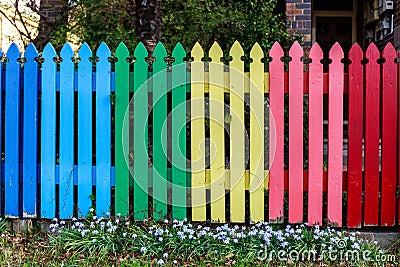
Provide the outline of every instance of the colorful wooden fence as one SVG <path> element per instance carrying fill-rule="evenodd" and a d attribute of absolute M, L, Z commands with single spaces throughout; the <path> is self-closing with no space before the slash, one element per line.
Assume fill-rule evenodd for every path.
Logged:
<path fill-rule="evenodd" d="M 329 73 L 323 73 L 322 50 L 316 43 L 308 53 L 308 62 L 303 62 L 304 50 L 297 42 L 287 51 L 290 59 L 285 73 L 284 49 L 276 42 L 269 52 L 270 62 L 264 64 L 265 54 L 257 43 L 250 52 L 249 72 L 245 71 L 244 51 L 237 41 L 228 52 L 232 59 L 227 67 L 222 63 L 223 51 L 216 42 L 209 51 L 210 62 L 203 61 L 205 51 L 197 43 L 188 56 L 179 43 L 171 53 L 172 61 L 165 60 L 169 54 L 160 42 L 154 50 L 154 61 L 150 69 L 146 48 L 140 43 L 132 54 L 121 42 L 114 55 L 103 42 L 94 54 L 86 43 L 75 53 L 68 43 L 61 50 L 59 57 L 50 43 L 40 55 L 31 44 L 22 56 L 16 45 L 11 45 L 0 62 L 1 151 L 2 155 L 1 167 L 0 212 L 10 218 L 54 218 L 70 219 L 74 216 L 87 216 L 93 206 L 97 215 L 119 214 L 141 220 L 151 217 L 157 220 L 167 218 L 217 222 L 252 223 L 260 221 L 319 224 L 327 223 L 337 227 L 392 226 L 400 224 L 399 179 L 399 65 L 394 47 L 389 43 L 381 54 L 373 43 L 364 51 L 355 43 L 348 55 L 348 72 L 344 73 L 343 52 L 339 44 L 335 44 L 330 51 Z"/>

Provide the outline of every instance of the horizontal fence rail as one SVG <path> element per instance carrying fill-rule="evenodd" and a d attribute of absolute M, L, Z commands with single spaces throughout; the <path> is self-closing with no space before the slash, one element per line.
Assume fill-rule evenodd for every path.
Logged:
<path fill-rule="evenodd" d="M 256 43 L 249 53 L 251 61 L 242 61 L 246 53 L 236 41 L 229 51 L 230 62 L 221 62 L 224 52 L 216 42 L 206 54 L 198 42 L 188 54 L 180 43 L 169 54 L 160 42 L 151 57 L 141 42 L 131 53 L 122 42 L 113 54 L 103 42 L 94 53 L 85 42 L 76 53 L 67 42 L 58 54 L 50 43 L 39 54 L 32 43 L 23 54 L 13 43 L 0 60 L 0 108 L 2 112 L 0 139 L 1 163 L 0 214 L 12 218 L 63 218 L 84 217 L 94 213 L 100 216 L 116 215 L 131 216 L 136 220 L 152 218 L 156 220 L 189 218 L 193 221 L 248 223 L 260 222 L 326 224 L 337 227 L 394 226 L 400 223 L 399 139 L 399 72 L 398 55 L 390 42 L 381 53 L 373 43 L 364 51 L 356 42 L 346 56 L 337 42 L 329 51 L 330 62 L 323 61 L 324 55 L 317 42 L 306 54 L 299 43 L 295 42 L 287 52 L 276 42 L 268 52 L 268 61 L 262 48 Z"/>

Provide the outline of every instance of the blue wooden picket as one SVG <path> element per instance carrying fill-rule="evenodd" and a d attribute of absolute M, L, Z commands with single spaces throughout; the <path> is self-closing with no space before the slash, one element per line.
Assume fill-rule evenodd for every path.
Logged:
<path fill-rule="evenodd" d="M 78 64 L 78 141 L 78 190 L 78 216 L 87 216 L 91 205 L 92 204 L 90 196 L 92 193 L 92 64 L 90 60 L 92 53 L 86 42 L 81 47 L 79 51 L 80 62 Z"/>
<path fill-rule="evenodd" d="M 23 96 L 24 100 L 23 103 L 24 107 L 23 112 L 23 171 L 23 218 L 37 217 L 37 151 L 38 113 L 38 64 L 35 59 L 38 55 L 36 48 L 32 43 L 27 48 L 25 55 L 26 61 L 24 65 L 24 92 Z"/>
<path fill-rule="evenodd" d="M 60 54 L 62 61 L 60 64 L 60 134 L 59 132 L 60 140 L 59 156 L 60 158 L 60 171 L 59 178 L 60 176 L 59 189 L 59 217 L 62 219 L 69 219 L 73 217 L 73 202 L 74 190 L 73 183 L 74 161 L 74 90 L 73 86 L 74 82 L 74 64 L 72 60 L 74 53 L 70 45 L 67 42 L 63 47 Z"/>
<path fill-rule="evenodd" d="M 56 53 L 52 45 L 50 43 L 46 45 L 42 54 L 44 61 L 42 65 L 42 92 L 41 96 L 42 100 L 41 105 L 41 218 L 54 218 L 56 209 L 55 179 L 56 175 L 56 95 L 56 77 L 57 65 L 53 59 L 56 55 Z"/>
<path fill-rule="evenodd" d="M 7 53 L 8 62 L 6 68 L 6 88 L 5 111 L 5 215 L 8 217 L 17 218 L 19 215 L 19 165 L 19 138 L 20 134 L 19 130 L 20 114 L 20 72 L 21 74 L 20 64 L 18 60 L 20 57 L 20 52 L 16 44 L 14 42 L 8 50 Z"/>
<path fill-rule="evenodd" d="M 110 179 L 111 175 L 110 169 L 111 169 L 111 96 L 111 64 L 107 59 L 112 55 L 107 45 L 103 42 L 98 49 L 96 54 L 99 60 L 96 66 L 96 212 L 98 216 L 104 216 L 110 211 L 111 201 L 111 183 Z"/>
<path fill-rule="evenodd" d="M 153 65 L 153 210 L 154 208 L 153 215 L 154 219 L 159 220 L 163 220 L 167 215 L 167 69 L 167 64 L 164 59 L 167 55 L 167 52 L 161 42 L 159 42 L 156 47 L 153 54 L 155 56 L 156 60 Z"/>

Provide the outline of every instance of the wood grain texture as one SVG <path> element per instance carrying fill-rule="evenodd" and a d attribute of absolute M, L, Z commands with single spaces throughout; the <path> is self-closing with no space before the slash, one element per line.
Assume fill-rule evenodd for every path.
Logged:
<path fill-rule="evenodd" d="M 60 164 L 59 205 L 59 215 L 61 219 L 72 219 L 74 210 L 74 200 L 73 202 L 74 192 L 73 180 L 74 174 L 74 86 L 74 64 L 72 60 L 74 53 L 71 46 L 67 43 L 62 48 L 60 55 L 63 60 L 60 64 L 60 143 L 59 147 L 60 159 L 59 166 Z"/>
<path fill-rule="evenodd" d="M 245 186 L 244 171 L 246 162 L 245 161 L 245 153 L 244 140 L 245 136 L 244 107 L 244 63 L 241 58 L 244 54 L 243 49 L 237 40 L 235 42 L 230 50 L 230 55 L 233 59 L 230 63 L 230 114 L 231 118 L 230 129 L 230 168 L 231 172 L 230 181 L 230 209 L 231 221 L 237 223 L 245 223 Z"/>
<path fill-rule="evenodd" d="M 115 213 L 124 216 L 129 216 L 129 181 L 130 177 L 129 168 L 129 163 L 130 159 L 129 152 L 129 121 L 130 116 L 128 108 L 129 108 L 129 86 L 130 82 L 129 77 L 129 63 L 126 61 L 129 56 L 129 52 L 124 43 L 120 43 L 117 48 L 116 53 L 118 60 L 115 64 L 115 140 L 114 138 L 115 146 L 115 167 L 116 175 L 115 198 Z"/>
<path fill-rule="evenodd" d="M 167 132 L 167 64 L 164 59 L 167 55 L 167 52 L 160 41 L 155 48 L 153 55 L 157 60 L 153 63 L 153 103 L 152 107 L 153 115 L 153 195 L 153 218 L 162 222 L 167 215 Z"/>
<path fill-rule="evenodd" d="M 172 65 L 172 109 L 171 113 L 172 121 L 171 129 L 172 137 L 172 173 L 171 181 L 172 183 L 172 187 L 171 191 L 172 195 L 172 218 L 175 219 L 182 220 L 187 217 L 186 206 L 187 208 L 187 188 L 188 184 L 186 179 L 188 171 L 186 154 L 187 150 L 186 144 L 187 136 L 187 130 L 186 126 L 187 114 L 186 88 L 187 84 L 186 69 L 186 63 L 184 60 L 186 53 L 182 45 L 178 43 L 173 50 L 172 55 L 175 60 Z"/>
<path fill-rule="evenodd" d="M 284 203 L 284 65 L 281 59 L 284 55 L 284 52 L 279 43 L 275 42 L 268 55 L 273 58 L 269 64 L 270 78 L 270 95 L 269 132 L 270 136 L 269 151 L 270 176 L 269 181 L 269 221 L 272 223 L 283 223 L 284 215 L 283 207 Z"/>
<path fill-rule="evenodd" d="M 372 42 L 366 50 L 366 57 L 369 61 L 366 65 L 366 76 L 365 99 L 365 160 L 364 164 L 365 172 L 365 184 L 364 188 L 365 192 L 364 205 L 364 225 L 369 226 L 374 226 L 378 225 L 378 207 L 379 197 L 378 193 L 380 184 L 379 177 L 379 156 L 380 112 L 380 67 L 377 61 L 380 57 L 378 48 Z"/>
<path fill-rule="evenodd" d="M 112 55 L 108 47 L 105 43 L 102 43 L 97 50 L 96 54 L 99 59 L 96 66 L 96 214 L 99 216 L 106 216 L 108 211 L 110 213 L 111 201 L 111 96 L 111 64 L 108 59 Z"/>
<path fill-rule="evenodd" d="M 56 202 L 55 186 L 56 168 L 55 169 L 56 162 L 56 75 L 57 65 L 52 59 L 57 55 L 52 45 L 49 42 L 44 49 L 42 56 L 44 59 L 42 66 L 41 89 L 42 87 L 41 110 L 41 218 L 55 218 Z"/>
<path fill-rule="evenodd" d="M 81 59 L 78 65 L 78 141 L 78 189 L 77 187 L 78 195 L 78 216 L 87 216 L 92 203 L 90 196 L 92 195 L 92 157 L 93 149 L 92 145 L 93 131 L 92 104 L 93 106 L 92 91 L 93 80 L 92 75 L 92 64 L 90 61 L 90 57 L 92 57 L 92 51 L 86 42 L 81 47 L 78 54 Z"/>
<path fill-rule="evenodd" d="M 134 149 L 133 153 L 134 165 L 134 215 L 133 214 L 135 220 L 142 220 L 148 218 L 148 208 L 149 172 L 148 135 L 148 85 L 147 81 L 148 77 L 148 65 L 145 59 L 148 55 L 147 51 L 143 44 L 144 43 L 139 43 L 134 51 L 134 55 L 136 58 L 134 65 L 134 94 L 133 98 L 134 104 L 134 128 L 133 126 Z"/>
<path fill-rule="evenodd" d="M 33 218 L 37 217 L 37 165 L 38 161 L 37 157 L 38 149 L 37 139 L 38 127 L 38 64 L 35 59 L 39 55 L 34 45 L 30 44 L 25 52 L 26 61 L 24 65 L 24 86 L 23 103 L 24 107 L 23 122 L 23 197 L 23 218 Z"/>
<path fill-rule="evenodd" d="M 381 215 L 380 226 L 395 226 L 396 208 L 396 174 L 397 154 L 396 156 L 397 139 L 399 135 L 396 124 L 398 119 L 398 102 L 397 104 L 398 94 L 397 67 L 395 61 L 396 55 L 396 51 L 392 44 L 388 43 L 383 51 L 382 56 L 386 61 L 382 64 L 382 80 L 383 84 L 382 93 L 382 171 L 382 192 L 380 212 Z"/>
<path fill-rule="evenodd" d="M 264 182 L 266 177 L 264 175 L 264 93 L 264 77 L 263 73 L 264 67 L 264 63 L 260 60 L 265 57 L 263 51 L 258 43 L 256 43 L 250 52 L 250 56 L 253 60 L 250 65 L 250 185 L 249 189 L 250 197 L 250 222 L 253 223 L 264 221 Z"/>
<path fill-rule="evenodd" d="M 309 80 L 308 123 L 309 127 L 308 132 L 309 145 L 308 156 L 308 225 L 322 225 L 323 199 L 323 116 L 323 66 L 320 61 L 323 57 L 323 52 L 319 45 L 316 42 L 311 49 L 309 56 L 312 60 L 309 66 Z"/>
<path fill-rule="evenodd" d="M 20 212 L 19 201 L 19 179 L 20 173 L 19 169 L 20 143 L 20 83 L 21 67 L 18 59 L 21 57 L 20 52 L 16 44 L 12 43 L 7 52 L 8 61 L 6 71 L 6 81 L 5 108 L 5 173 L 4 185 L 5 199 L 5 216 L 11 218 L 18 218 Z"/>
<path fill-rule="evenodd" d="M 341 61 L 343 57 L 343 53 L 342 49 L 338 43 L 335 43 L 331 49 L 329 55 L 333 62 L 329 66 L 329 80 L 328 123 L 328 199 L 327 218 L 329 223 L 340 228 L 342 225 L 342 188 L 343 148 L 343 84 L 344 78 L 343 74 L 344 70 Z"/>
<path fill-rule="evenodd" d="M 206 220 L 206 202 L 205 179 L 205 145 L 204 104 L 204 64 L 201 60 L 204 56 L 203 50 L 199 43 L 196 43 L 191 52 L 193 60 L 191 63 L 191 184 L 192 218 L 193 221 L 202 221 Z"/>
<path fill-rule="evenodd" d="M 303 50 L 299 43 L 295 42 L 292 46 L 289 52 L 289 56 L 293 59 L 289 63 L 289 223 L 297 223 L 302 221 L 303 215 L 303 178 L 302 174 L 303 166 L 303 87 L 303 64 L 301 60 L 303 56 Z"/>
<path fill-rule="evenodd" d="M 224 64 L 219 60 L 223 57 L 223 52 L 218 43 L 214 42 L 209 52 L 209 56 L 213 59 L 209 64 L 209 98 L 210 120 L 210 164 L 211 182 L 210 186 L 211 218 L 212 222 L 218 222 L 222 223 L 226 221 L 225 214 L 225 162 L 224 123 Z"/>
<path fill-rule="evenodd" d="M 357 43 L 354 44 L 349 53 L 349 58 L 351 61 L 349 68 L 349 114 L 348 137 L 348 177 L 347 226 L 350 227 L 361 227 L 362 223 L 362 198 L 363 182 L 362 175 L 363 131 L 363 115 L 364 103 L 363 99 L 364 95 L 363 88 L 364 81 L 363 70 L 363 65 L 360 63 L 363 58 L 363 52 Z"/>

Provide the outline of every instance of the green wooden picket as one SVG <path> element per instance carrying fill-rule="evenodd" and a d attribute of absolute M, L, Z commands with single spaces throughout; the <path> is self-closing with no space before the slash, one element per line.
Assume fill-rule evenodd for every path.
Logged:
<path fill-rule="evenodd" d="M 134 163 L 134 168 L 133 172 L 134 178 L 134 220 L 142 220 L 148 218 L 148 180 L 149 176 L 148 171 L 148 104 L 148 90 L 147 86 L 148 70 L 148 65 L 145 60 L 148 55 L 147 51 L 143 44 L 139 43 L 134 52 L 134 56 L 136 57 L 136 61 L 134 64 L 134 138 L 134 149 L 133 153 Z"/>
<path fill-rule="evenodd" d="M 153 215 L 154 219 L 161 220 L 165 218 L 167 214 L 167 68 L 167 64 L 164 59 L 168 55 L 162 43 L 158 43 L 154 51 L 153 55 L 156 59 L 153 65 L 153 210 L 154 208 Z"/>
<path fill-rule="evenodd" d="M 127 159 L 129 161 L 129 113 L 126 113 L 129 105 L 129 64 L 126 59 L 129 57 L 129 52 L 124 43 L 120 43 L 116 51 L 116 56 L 118 60 L 115 64 L 115 142 L 115 175 L 116 179 L 115 190 L 115 213 L 126 217 L 129 213 L 129 172 Z"/>
<path fill-rule="evenodd" d="M 171 191 L 172 197 L 172 218 L 181 220 L 187 217 L 186 210 L 186 189 L 187 185 L 186 180 L 187 171 L 186 166 L 186 90 L 186 63 L 183 61 L 186 53 L 182 45 L 178 43 L 173 50 L 172 55 L 175 60 L 172 66 L 172 112 L 171 110 L 172 123 L 171 127 L 172 173 L 171 181 L 172 185 Z"/>

